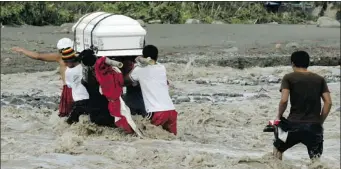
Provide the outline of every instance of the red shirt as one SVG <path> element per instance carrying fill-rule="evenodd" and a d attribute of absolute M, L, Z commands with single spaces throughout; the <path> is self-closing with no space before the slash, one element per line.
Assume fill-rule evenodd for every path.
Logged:
<path fill-rule="evenodd" d="M 115 106 L 114 111 L 116 112 L 111 112 L 111 114 L 116 114 L 116 113 L 120 114 L 120 100 L 119 100 L 123 90 L 124 80 L 121 72 L 119 72 L 112 68 L 112 66 L 105 63 L 105 61 L 106 57 L 101 57 L 97 59 L 97 60 L 94 67 L 96 78 L 98 82 L 101 87 L 103 95 L 108 99 L 111 103 L 111 105 L 114 104 Z"/>

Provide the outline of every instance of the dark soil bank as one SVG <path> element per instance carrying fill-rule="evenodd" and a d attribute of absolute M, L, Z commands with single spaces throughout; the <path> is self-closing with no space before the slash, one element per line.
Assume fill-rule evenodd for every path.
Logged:
<path fill-rule="evenodd" d="M 294 50 L 303 49 L 308 51 L 313 58 L 312 65 L 331 66 L 339 65 L 340 59 L 340 29 L 336 28 L 321 28 L 311 25 L 203 25 L 197 24 L 195 25 L 147 25 L 148 34 L 147 39 L 147 44 L 154 44 L 159 47 L 161 52 L 160 61 L 164 62 L 187 63 L 190 57 L 195 57 L 195 64 L 210 64 L 240 68 L 255 66 L 269 66 L 290 65 L 289 56 Z M 72 38 L 72 34 L 68 33 L 65 27 L 58 27 L 50 26 L 42 27 L 24 26 L 22 27 L 6 27 L 1 30 L 1 73 L 31 72 L 53 70 L 58 66 L 57 64 L 38 61 L 33 60 L 18 54 L 11 52 L 11 47 L 16 46 L 24 47 L 31 50 L 46 52 L 55 52 L 57 40 L 63 37 L 68 37 Z"/>

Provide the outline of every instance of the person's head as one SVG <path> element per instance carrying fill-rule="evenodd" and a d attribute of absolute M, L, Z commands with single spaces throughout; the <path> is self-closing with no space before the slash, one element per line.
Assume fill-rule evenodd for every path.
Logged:
<path fill-rule="evenodd" d="M 62 50 L 66 48 L 72 48 L 73 46 L 73 41 L 71 39 L 67 38 L 64 38 L 60 39 L 57 43 L 57 48 L 60 54 L 61 52 L 62 54 Z"/>
<path fill-rule="evenodd" d="M 152 60 L 157 61 L 158 57 L 158 51 L 157 47 L 156 47 L 153 45 L 146 45 L 143 49 L 142 54 L 143 52 L 143 57 L 146 58 L 150 57 Z"/>
<path fill-rule="evenodd" d="M 310 57 L 308 53 L 304 51 L 295 51 L 297 52 L 293 52 L 291 56 L 291 62 L 293 67 L 296 68 L 302 68 L 307 69 L 309 65 L 310 61 Z"/>
<path fill-rule="evenodd" d="M 93 50 L 90 49 L 86 49 L 82 51 L 79 56 L 81 58 L 82 62 L 85 66 L 93 66 L 96 62 L 97 58 L 96 55 L 95 55 Z"/>
<path fill-rule="evenodd" d="M 80 57 L 78 57 L 76 53 L 73 49 L 74 48 L 67 47 L 69 48 L 62 49 L 61 54 L 62 52 L 62 59 L 66 65 L 67 67 L 72 68 L 78 65 L 79 63 L 80 65 Z"/>

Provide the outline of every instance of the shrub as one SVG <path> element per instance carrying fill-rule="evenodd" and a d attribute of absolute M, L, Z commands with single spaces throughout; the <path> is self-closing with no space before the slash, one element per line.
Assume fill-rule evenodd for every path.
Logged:
<path fill-rule="evenodd" d="M 25 24 L 41 26 L 42 25 L 59 25 L 66 22 L 74 22 L 81 16 L 86 13 L 97 11 L 102 11 L 126 15 L 136 19 L 141 19 L 147 22 L 151 20 L 160 20 L 164 23 L 173 23 L 171 24 L 184 23 L 188 18 L 199 19 L 206 23 L 210 23 L 215 20 L 224 21 L 228 23 L 253 23 L 256 19 L 258 23 L 265 23 L 274 21 L 280 23 L 293 24 L 302 22 L 306 20 L 316 19 L 297 10 L 288 11 L 286 15 L 278 13 L 275 14 L 267 11 L 263 6 L 263 2 L 213 2 L 208 1 L 204 2 L 147 2 L 143 1 L 129 2 L 124 1 L 118 2 L 68 2 L 36 1 L 28 2 L 30 1 L 18 2 L 0 2 L 1 8 L 0 22 L 4 24 Z"/>

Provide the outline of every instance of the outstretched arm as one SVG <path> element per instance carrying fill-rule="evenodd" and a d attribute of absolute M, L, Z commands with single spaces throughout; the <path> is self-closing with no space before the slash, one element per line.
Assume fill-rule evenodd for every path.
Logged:
<path fill-rule="evenodd" d="M 60 54 L 56 53 L 39 53 L 35 52 L 22 48 L 18 47 L 15 47 L 11 49 L 16 52 L 21 53 L 31 58 L 36 60 L 40 60 L 48 62 L 59 62 L 60 58 Z"/>

